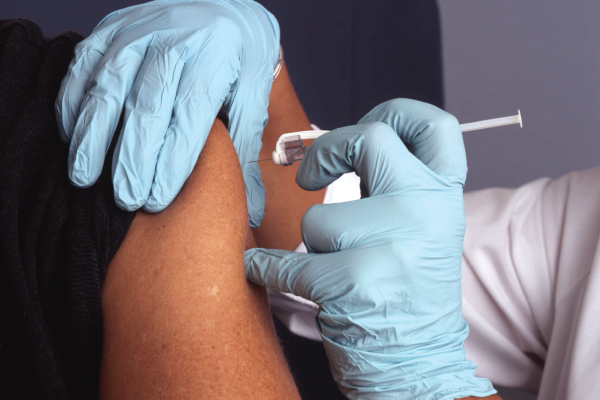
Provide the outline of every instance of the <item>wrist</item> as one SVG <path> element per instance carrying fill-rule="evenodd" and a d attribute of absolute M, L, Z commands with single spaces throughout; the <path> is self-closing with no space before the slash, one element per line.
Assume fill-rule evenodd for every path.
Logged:
<path fill-rule="evenodd" d="M 372 399 L 374 395 L 382 396 L 389 395 L 396 399 L 423 399 L 448 400 L 470 396 L 485 397 L 493 395 L 496 391 L 489 380 L 475 376 L 476 365 L 465 358 L 465 351 L 461 345 L 452 350 L 442 352 L 438 349 L 427 354 L 422 354 L 412 346 L 392 346 L 372 347 L 367 350 L 353 348 L 336 343 L 322 334 L 324 345 L 333 375 L 340 389 L 345 396 L 352 399 Z"/>

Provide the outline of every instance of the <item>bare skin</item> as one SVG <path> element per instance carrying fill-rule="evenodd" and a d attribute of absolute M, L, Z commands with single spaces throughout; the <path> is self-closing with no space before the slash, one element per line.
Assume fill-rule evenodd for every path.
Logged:
<path fill-rule="evenodd" d="M 245 280 L 243 256 L 249 231 L 244 186 L 240 167 L 233 145 L 223 124 L 217 119 L 193 172 L 178 196 L 168 209 L 158 214 L 138 213 L 121 247 L 109 266 L 102 294 L 104 321 L 104 346 L 101 368 L 100 399 L 235 399 L 239 398 L 292 399 L 300 398 L 284 358 L 273 326 L 264 288 L 252 284 Z"/>

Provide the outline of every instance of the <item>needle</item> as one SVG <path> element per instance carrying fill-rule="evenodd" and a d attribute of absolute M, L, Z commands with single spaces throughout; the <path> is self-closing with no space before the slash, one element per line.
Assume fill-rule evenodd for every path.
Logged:
<path fill-rule="evenodd" d="M 268 159 L 264 159 L 256 160 L 248 162 L 249 163 L 256 163 L 266 161 L 272 161 L 272 159 L 270 158 L 266 158 Z"/>

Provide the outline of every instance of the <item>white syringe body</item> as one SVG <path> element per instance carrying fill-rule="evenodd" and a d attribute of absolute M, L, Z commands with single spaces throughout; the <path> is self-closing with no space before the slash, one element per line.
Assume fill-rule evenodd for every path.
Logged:
<path fill-rule="evenodd" d="M 272 159 L 275 165 L 290 165 L 302 159 L 306 149 L 303 145 L 303 140 L 315 139 L 330 131 L 322 130 L 311 130 L 298 132 L 288 133 L 281 135 L 276 144 L 276 148 L 272 153 Z M 513 116 L 499 118 L 480 121 L 471 123 L 461 124 L 460 129 L 463 133 L 472 131 L 485 129 L 516 124 L 520 124 L 521 128 L 523 127 L 521 112 L 518 109 L 518 114 Z M 285 144 L 288 140 L 288 145 Z"/>

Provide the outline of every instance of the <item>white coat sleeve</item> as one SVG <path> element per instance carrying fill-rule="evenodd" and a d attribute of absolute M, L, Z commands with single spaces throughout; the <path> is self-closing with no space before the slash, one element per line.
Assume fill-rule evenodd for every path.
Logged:
<path fill-rule="evenodd" d="M 465 194 L 467 225 L 463 257 L 463 313 L 470 327 L 470 334 L 466 342 L 467 357 L 477 363 L 479 375 L 489 378 L 495 384 L 538 392 L 540 399 L 556 400 L 597 399 L 600 393 L 600 167 L 585 171 L 572 173 L 555 180 L 541 179 L 515 189 L 490 189 Z"/>

